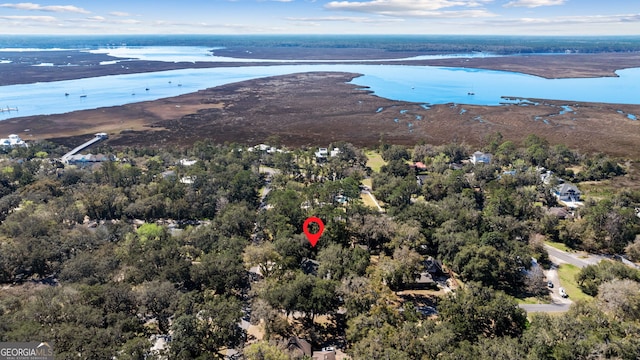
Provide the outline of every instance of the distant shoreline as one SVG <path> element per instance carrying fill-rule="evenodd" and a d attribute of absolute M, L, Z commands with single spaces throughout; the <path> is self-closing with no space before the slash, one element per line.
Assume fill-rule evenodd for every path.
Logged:
<path fill-rule="evenodd" d="M 264 78 L 229 84 L 172 98 L 56 115 L 18 118 L 0 121 L 0 134 L 18 134 L 25 140 L 45 139 L 71 147 L 76 146 L 99 132 L 108 132 L 107 145 L 114 147 L 149 146 L 187 146 L 201 140 L 256 145 L 276 136 L 281 144 L 288 146 L 325 146 L 335 141 L 345 141 L 364 147 L 377 146 L 382 143 L 409 145 L 425 142 L 435 145 L 458 142 L 480 147 L 488 135 L 500 132 L 507 139 L 519 143 L 529 134 L 537 134 L 553 144 L 562 144 L 586 152 L 603 152 L 611 155 L 640 158 L 640 121 L 629 120 L 625 114 L 640 114 L 640 105 L 623 105 L 528 99 L 540 105 L 481 106 L 446 104 L 424 108 L 418 104 L 381 98 L 349 82 L 358 74 L 322 72 L 294 74 Z M 568 105 L 572 112 L 562 111 Z"/>
<path fill-rule="evenodd" d="M 363 146 L 376 146 L 380 141 L 409 145 L 423 141 L 436 144 L 458 141 L 480 146 L 487 135 L 500 131 L 508 139 L 518 142 L 531 133 L 546 137 L 552 144 L 560 143 L 588 152 L 602 152 L 623 156 L 640 156 L 640 121 L 631 121 L 625 114 L 640 114 L 640 105 L 623 105 L 542 100 L 540 106 L 524 106 L 512 105 L 499 107 L 464 105 L 464 112 L 453 104 L 436 105 L 427 110 L 417 104 L 380 98 L 352 84 L 346 84 L 357 74 L 337 73 L 309 73 L 285 75 L 225 85 L 180 96 L 119 106 L 54 115 L 24 117 L 0 121 L 0 134 L 18 134 L 26 140 L 47 139 L 73 147 L 96 132 L 109 132 L 108 146 L 184 146 L 198 140 L 209 139 L 220 142 L 237 142 L 252 145 L 263 142 L 271 136 L 277 136 L 286 146 L 324 145 L 340 139 Z M 122 59 L 104 54 L 65 50 L 9 54 L 5 52 L 0 53 L 0 60 L 20 57 L 22 62 L 0 63 L 0 85 L 55 81 L 193 68 L 284 65 L 280 62 L 176 62 L 132 60 L 121 63 L 99 64 Z M 561 78 L 615 77 L 615 70 L 640 67 L 640 52 L 613 52 L 589 54 L 527 55 L 497 57 L 365 62 L 369 65 L 381 64 L 433 66 L 511 71 L 552 79 Z M 316 59 L 329 55 L 347 60 L 360 58 L 367 52 L 361 48 L 335 48 L 329 53 L 325 47 L 291 48 L 263 46 L 260 53 L 250 53 L 252 57 L 286 59 L 297 58 Z M 395 58 L 421 55 L 425 53 L 383 50 Z M 257 51 L 246 46 L 215 51 L 220 55 L 232 55 L 229 51 Z M 577 115 L 559 113 L 566 104 L 575 108 Z M 49 63 L 55 66 L 32 66 L 36 63 Z M 369 56 L 382 56 L 379 48 Z M 286 65 L 310 63 L 302 61 Z"/>
<path fill-rule="evenodd" d="M 326 59 L 328 50 L 315 48 L 292 51 L 278 48 L 263 48 L 259 54 L 251 53 L 254 57 L 279 60 L 303 59 L 295 62 L 258 62 L 246 61 L 228 62 L 175 62 L 136 60 L 130 60 L 123 62 L 114 62 L 118 60 L 127 60 L 106 55 L 73 50 L 22 52 L 0 52 L 0 59 L 13 62 L 9 63 L 0 63 L 0 86 L 69 80 L 111 75 L 130 74 L 185 69 L 288 65 L 323 64 L 322 60 L 311 62 L 304 59 Z M 329 55 L 350 64 L 435 66 L 458 67 L 518 72 L 550 79 L 565 78 L 616 77 L 615 71 L 628 68 L 640 67 L 640 53 L 620 53 L 527 55 L 467 58 L 458 57 L 443 59 L 391 61 L 387 59 L 372 61 L 376 57 L 402 58 L 427 54 L 408 52 L 387 52 L 370 54 L 371 58 L 361 63 L 353 60 L 365 59 L 363 49 L 332 49 Z M 242 51 L 234 50 L 217 50 L 216 54 L 239 56 Z M 343 64 L 339 61 L 327 61 L 326 64 Z M 52 64 L 51 66 L 33 66 L 41 63 Z M 115 63 L 99 65 L 111 61 Z"/>

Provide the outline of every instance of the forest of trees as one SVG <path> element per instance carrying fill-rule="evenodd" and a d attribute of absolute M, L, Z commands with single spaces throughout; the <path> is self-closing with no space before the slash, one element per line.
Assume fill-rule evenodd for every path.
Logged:
<path fill-rule="evenodd" d="M 532 135 L 520 147 L 497 134 L 487 139 L 483 150 L 493 153 L 493 163 L 473 165 L 466 161 L 473 150 L 464 144 L 400 146 L 383 144 L 376 150 L 385 160 L 379 171 L 367 166 L 367 153 L 346 142 L 333 144 L 341 153 L 318 164 L 312 147 L 269 153 L 238 146 L 199 142 L 186 149 L 101 148 L 119 159 L 80 169 L 53 161 L 65 150 L 47 142 L 6 151 L 0 163 L 0 341 L 54 341 L 56 358 L 108 359 L 223 359 L 226 349 L 236 349 L 247 359 L 286 359 L 293 356 L 285 346 L 291 337 L 305 338 L 316 348 L 335 344 L 353 359 L 574 359 L 608 358 L 635 359 L 640 352 L 640 273 L 613 260 L 583 269 L 575 280 L 593 300 L 575 302 L 568 312 L 555 315 L 524 313 L 515 298 L 546 295 L 546 281 L 531 281 L 531 258 L 548 267 L 550 262 L 539 237 L 581 250 L 607 254 L 625 254 L 633 260 L 640 260 L 640 222 L 633 209 L 640 206 L 640 192 L 622 189 L 602 199 L 588 198 L 572 219 L 560 220 L 545 210 L 558 205 L 551 193 L 552 185 L 540 181 L 541 166 L 570 182 L 596 181 L 624 175 L 625 167 L 604 154 L 581 154 Z M 400 294 L 414 285 L 427 259 L 437 259 L 456 285 L 431 298 L 438 315 L 424 314 L 418 300 Z M 311 247 L 302 232 L 302 224 L 309 215 L 323 219 L 326 229 L 316 247 Z M 384 213 L 361 200 L 362 181 L 371 181 L 373 195 L 384 205 Z M 150 351 L 155 336 L 172 336 L 165 351 Z M 259 341 L 240 326 L 243 320 L 261 328 L 264 336 Z M 416 179 L 415 160 L 426 164 L 422 185 Z M 181 159 L 197 160 L 193 165 L 182 165 Z"/>

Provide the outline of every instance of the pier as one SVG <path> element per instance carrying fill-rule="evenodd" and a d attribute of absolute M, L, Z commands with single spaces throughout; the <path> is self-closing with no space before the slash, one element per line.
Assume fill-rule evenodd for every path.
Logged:
<path fill-rule="evenodd" d="M 12 112 L 13 111 L 18 112 L 18 108 L 16 107 L 12 108 L 7 106 L 6 108 L 0 108 L 0 113 L 8 112 Z"/>
<path fill-rule="evenodd" d="M 76 147 L 61 157 L 61 161 L 66 164 L 67 163 L 69 158 L 79 152 L 89 147 L 94 144 L 104 140 L 108 138 L 108 137 L 107 133 L 97 133 L 94 138 Z"/>

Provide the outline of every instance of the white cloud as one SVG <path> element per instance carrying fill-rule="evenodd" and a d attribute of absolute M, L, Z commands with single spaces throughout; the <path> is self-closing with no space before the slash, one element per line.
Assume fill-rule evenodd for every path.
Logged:
<path fill-rule="evenodd" d="M 513 0 L 503 6 L 506 7 L 525 7 L 532 8 L 544 6 L 552 6 L 563 5 L 567 0 Z"/>
<path fill-rule="evenodd" d="M 603 24 L 638 23 L 640 23 L 640 14 L 621 14 L 617 15 L 596 15 L 574 16 L 566 16 L 551 18 L 526 18 L 498 21 L 494 22 L 497 24 L 518 25 L 516 24 L 539 25 L 560 25 L 583 24 L 594 24 L 598 23 Z"/>
<path fill-rule="evenodd" d="M 0 16 L 0 19 L 9 20 L 27 21 L 44 22 L 56 22 L 57 20 L 55 17 L 51 16 Z"/>
<path fill-rule="evenodd" d="M 285 19 L 290 21 L 305 22 L 339 22 L 362 23 L 392 23 L 403 22 L 403 19 L 379 18 L 353 17 L 289 17 Z"/>
<path fill-rule="evenodd" d="M 491 0 L 391 0 L 372 0 L 359 2 L 355 1 L 333 1 L 326 4 L 325 8 L 331 10 L 340 10 L 375 14 L 387 16 L 404 16 L 417 17 L 442 18 L 483 17 L 497 16 L 496 15 L 484 9 L 475 9 L 485 4 L 491 2 Z M 442 11 L 442 9 L 452 9 L 450 10 Z"/>
<path fill-rule="evenodd" d="M 131 16 L 131 14 L 126 12 L 116 11 L 112 12 L 110 12 L 109 15 L 119 17 L 124 17 Z"/>
<path fill-rule="evenodd" d="M 0 7 L 6 8 L 10 8 L 20 10 L 35 11 L 58 12 L 66 12 L 86 14 L 90 13 L 90 12 L 82 8 L 77 7 L 72 5 L 50 5 L 44 6 L 39 4 L 31 3 L 6 3 L 4 4 L 0 4 Z"/>

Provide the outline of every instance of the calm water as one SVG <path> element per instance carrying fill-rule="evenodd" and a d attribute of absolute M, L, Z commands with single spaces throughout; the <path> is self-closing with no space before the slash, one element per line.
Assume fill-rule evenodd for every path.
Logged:
<path fill-rule="evenodd" d="M 21 116 L 65 113 L 72 111 L 120 105 L 175 96 L 225 84 L 263 77 L 313 71 L 339 71 L 365 74 L 351 81 L 356 85 L 369 88 L 377 95 L 384 98 L 428 104 L 454 103 L 484 105 L 498 105 L 505 101 L 501 97 L 537 98 L 573 101 L 630 104 L 640 104 L 640 68 L 621 70 L 617 72 L 620 77 L 581 79 L 561 79 L 551 80 L 517 73 L 472 69 L 392 65 L 316 64 L 308 65 L 260 66 L 210 69 L 189 69 L 140 74 L 108 76 L 66 81 L 6 86 L 0 87 L 0 108 L 18 108 L 17 112 L 0 112 L 0 120 Z M 99 49 L 93 51 L 110 53 L 114 55 L 166 61 L 174 61 L 190 59 L 194 61 L 212 56 L 206 47 L 151 47 Z"/>

